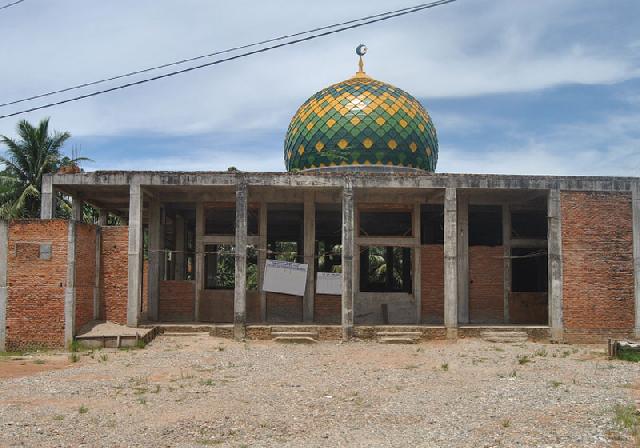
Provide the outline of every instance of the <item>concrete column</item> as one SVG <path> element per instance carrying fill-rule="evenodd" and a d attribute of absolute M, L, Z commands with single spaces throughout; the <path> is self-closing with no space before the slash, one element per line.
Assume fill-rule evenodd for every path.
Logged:
<path fill-rule="evenodd" d="M 164 262 L 161 252 L 161 211 L 160 202 L 157 198 L 153 198 L 150 203 L 149 214 L 149 222 L 148 257 L 149 261 L 148 266 L 148 318 L 153 321 L 158 321 L 159 291 L 160 272 L 161 270 L 160 262 Z"/>
<path fill-rule="evenodd" d="M 6 324 L 8 297 L 7 270 L 8 266 L 8 222 L 6 221 L 0 220 L 0 351 L 6 351 Z"/>
<path fill-rule="evenodd" d="M 457 211 L 456 188 L 446 188 L 445 192 L 444 213 L 444 320 L 448 339 L 457 339 L 458 319 L 458 309 L 457 248 L 458 236 L 457 227 Z"/>
<path fill-rule="evenodd" d="M 560 343 L 563 339 L 563 290 L 562 238 L 561 219 L 561 198 L 559 189 L 553 189 L 549 191 L 548 202 L 548 271 L 549 323 L 551 331 L 551 339 Z"/>
<path fill-rule="evenodd" d="M 143 214 L 143 198 L 140 184 L 131 182 L 130 186 L 128 242 L 128 296 L 127 319 L 127 325 L 135 328 L 138 324 L 140 316 L 142 292 L 143 252 L 143 228 L 142 224 Z"/>
<path fill-rule="evenodd" d="M 75 335 L 75 320 L 76 298 L 75 276 L 76 272 L 76 221 L 71 219 L 68 223 L 67 258 L 67 275 L 64 299 L 64 342 L 66 350 L 70 347 Z"/>
<path fill-rule="evenodd" d="M 353 188 L 351 178 L 345 178 L 345 183 L 343 188 L 342 203 L 342 337 L 344 341 L 348 341 L 353 335 L 354 280 L 354 244 L 355 240 L 354 235 L 354 209 Z"/>
<path fill-rule="evenodd" d="M 458 322 L 461 324 L 469 324 L 469 226 L 469 200 L 467 195 L 461 192 L 457 192 L 457 274 L 458 302 Z"/>
<path fill-rule="evenodd" d="M 267 256 L 267 225 L 268 213 L 267 215 L 268 207 L 264 202 L 260 204 L 259 217 L 259 231 L 258 254 L 258 286 L 260 297 L 260 316 L 261 322 L 266 322 L 267 318 L 266 299 L 266 292 L 263 290 L 264 274 Z"/>
<path fill-rule="evenodd" d="M 55 217 L 56 205 L 56 193 L 53 187 L 52 179 L 52 175 L 48 174 L 43 175 L 41 189 L 41 219 L 52 219 Z"/>
<path fill-rule="evenodd" d="M 234 309 L 234 339 L 239 340 L 244 340 L 246 333 L 246 279 L 247 257 L 247 185 L 242 178 L 236 189 L 236 201 L 235 268 Z"/>
<path fill-rule="evenodd" d="M 504 263 L 503 264 L 503 319 L 505 324 L 510 323 L 510 318 L 509 301 L 511 290 L 512 273 L 511 252 L 511 236 L 512 232 L 511 227 L 511 213 L 509 204 L 503 204 L 502 209 L 503 248 Z"/>
<path fill-rule="evenodd" d="M 71 219 L 78 222 L 82 222 L 83 220 L 83 207 L 84 203 L 83 202 L 80 198 L 76 197 L 72 197 L 72 206 Z"/>
<path fill-rule="evenodd" d="M 205 246 L 203 242 L 205 227 L 204 205 L 200 202 L 196 204 L 196 225 L 195 246 L 196 250 L 195 263 L 195 280 L 196 284 L 194 312 L 194 320 L 197 322 L 200 318 L 200 305 L 202 293 L 205 285 L 205 280 L 206 276 L 205 269 L 204 256 Z"/>
<path fill-rule="evenodd" d="M 185 228 L 184 219 L 182 215 L 176 215 L 175 222 L 176 242 L 175 265 L 175 280 L 184 280 L 185 267 L 184 263 L 185 259 L 185 238 L 184 240 L 185 232 Z"/>
<path fill-rule="evenodd" d="M 304 322 L 313 322 L 314 316 L 315 280 L 315 196 L 313 192 L 305 192 L 304 201 L 304 261 L 308 266 L 307 282 L 303 302 L 303 318 Z"/>
<path fill-rule="evenodd" d="M 634 291 L 635 305 L 635 337 L 640 339 L 640 185 L 637 180 L 632 183 L 632 195 L 633 245 L 634 282 L 635 287 Z"/>
<path fill-rule="evenodd" d="M 101 295 L 101 282 L 102 260 L 101 254 L 102 236 L 102 226 L 98 225 L 96 228 L 95 251 L 95 272 L 93 294 L 93 319 L 96 320 L 100 319 Z"/>
<path fill-rule="evenodd" d="M 105 226 L 107 225 L 108 217 L 108 211 L 104 209 L 99 209 L 98 224 L 98 226 Z"/>
<path fill-rule="evenodd" d="M 421 324 L 421 292 L 422 288 L 421 279 L 421 203 L 417 202 L 414 206 L 413 213 L 413 237 L 414 241 L 412 251 L 413 249 L 413 273 L 412 277 L 413 283 L 413 294 L 416 305 L 416 324 Z"/>

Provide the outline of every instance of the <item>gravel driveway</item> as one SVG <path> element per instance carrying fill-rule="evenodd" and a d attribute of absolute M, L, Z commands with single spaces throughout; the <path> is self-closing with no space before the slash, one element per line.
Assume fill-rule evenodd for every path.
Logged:
<path fill-rule="evenodd" d="M 404 447 L 481 447 L 548 446 L 555 447 L 634 446 L 630 433 L 614 424 L 614 406 L 632 404 L 638 389 L 640 365 L 605 359 L 603 346 L 570 346 L 527 343 L 522 345 L 494 344 L 474 339 L 391 346 L 365 342 L 342 344 L 325 342 L 312 345 L 280 345 L 269 342 L 240 343 L 206 336 L 159 337 L 143 350 L 118 351 L 104 350 L 81 354 L 80 361 L 64 368 L 0 380 L 0 446 L 84 446 L 93 447 L 134 446 L 246 446 L 301 447 L 305 446 Z M 60 355 L 37 355 L 38 365 L 59 364 Z M 4 358 L 0 363 L 35 362 L 32 358 L 16 362 Z"/>

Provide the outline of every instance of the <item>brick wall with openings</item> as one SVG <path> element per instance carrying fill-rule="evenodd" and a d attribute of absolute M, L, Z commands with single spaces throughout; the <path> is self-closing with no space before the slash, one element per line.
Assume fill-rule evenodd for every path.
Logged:
<path fill-rule="evenodd" d="M 127 323 L 128 277 L 128 226 L 106 226 L 101 229 L 102 237 L 101 257 L 102 261 L 101 278 L 102 291 L 100 309 L 100 315 L 101 319 L 123 324 Z"/>
<path fill-rule="evenodd" d="M 504 323 L 504 255 L 502 246 L 469 246 L 469 315 L 470 323 Z"/>
<path fill-rule="evenodd" d="M 202 291 L 200 303 L 200 320 L 204 322 L 221 323 L 233 323 L 234 317 L 234 290 L 218 290 L 210 289 Z M 256 323 L 260 322 L 260 293 L 256 290 L 248 290 L 246 294 L 246 321 L 249 323 Z"/>
<path fill-rule="evenodd" d="M 89 322 L 93 320 L 93 296 L 95 283 L 96 267 L 96 226 L 82 223 L 76 223 L 76 261 L 75 265 L 76 271 L 75 279 L 76 291 L 76 302 L 75 325 L 76 331 Z"/>
<path fill-rule="evenodd" d="M 634 284 L 632 226 L 632 201 L 630 193 L 618 192 L 561 192 L 562 246 L 563 270 L 563 319 L 567 340 L 593 342 L 605 340 L 608 335 L 632 334 L 634 325 Z"/>
<path fill-rule="evenodd" d="M 314 298 L 314 322 L 324 324 L 341 324 L 341 305 L 342 297 L 339 295 L 316 294 Z"/>
<path fill-rule="evenodd" d="M 423 245 L 421 249 L 421 321 L 424 324 L 443 324 L 444 320 L 444 245 Z"/>
<path fill-rule="evenodd" d="M 64 293 L 67 280 L 67 260 L 68 222 L 63 220 L 23 220 L 9 223 L 7 281 L 8 285 L 7 322 L 7 337 L 6 341 L 8 349 L 14 349 L 28 347 L 58 347 L 64 345 Z M 51 245 L 50 257 L 41 258 L 40 244 Z"/>
<path fill-rule="evenodd" d="M 160 281 L 159 294 L 159 320 L 167 322 L 186 321 L 194 321 L 195 282 L 186 280 L 180 281 L 172 280 L 174 281 Z"/>
<path fill-rule="evenodd" d="M 267 312 L 267 322 L 272 323 L 299 323 L 303 321 L 303 306 L 302 297 L 277 293 L 269 292 L 266 294 Z"/>

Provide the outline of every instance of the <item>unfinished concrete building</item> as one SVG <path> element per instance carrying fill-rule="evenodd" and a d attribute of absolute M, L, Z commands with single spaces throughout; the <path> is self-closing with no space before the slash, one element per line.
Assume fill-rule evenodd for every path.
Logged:
<path fill-rule="evenodd" d="M 285 142 L 286 172 L 85 172 L 44 177 L 41 220 L 0 224 L 0 348 L 30 344 L 61 345 L 70 341 L 87 322 L 107 320 L 135 327 L 180 323 L 203 323 L 215 334 L 246 338 L 268 338 L 281 329 L 295 329 L 328 338 L 374 337 L 378 334 L 418 334 L 421 339 L 465 337 L 490 329 L 519 329 L 533 336 L 558 341 L 599 341 L 612 336 L 636 336 L 640 326 L 638 178 L 484 175 L 435 173 L 438 147 L 434 124 L 419 102 L 406 92 L 368 77 L 361 68 L 354 77 L 320 91 L 302 105 L 291 122 Z M 305 284 L 300 295 L 264 290 L 267 259 L 305 265 Z M 57 191 L 73 197 L 73 220 L 55 220 Z M 101 211 L 98 224 L 81 223 L 81 206 L 85 201 Z M 317 283 L 321 273 L 332 273 L 340 281 L 338 290 L 322 290 Z M 108 212 L 121 218 L 122 225 L 106 226 Z"/>

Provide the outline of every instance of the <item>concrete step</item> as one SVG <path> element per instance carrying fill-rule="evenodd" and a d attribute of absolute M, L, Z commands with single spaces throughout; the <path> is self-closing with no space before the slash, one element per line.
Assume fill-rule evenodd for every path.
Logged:
<path fill-rule="evenodd" d="M 395 336 L 386 336 L 378 338 L 378 342 L 382 344 L 415 344 L 419 339 L 411 337 Z"/>
<path fill-rule="evenodd" d="M 319 336 L 317 332 L 301 331 L 271 331 L 272 338 L 273 337 L 310 337 L 315 339 Z"/>
<path fill-rule="evenodd" d="M 275 342 L 281 343 L 304 344 L 313 344 L 317 342 L 313 337 L 305 336 L 278 336 L 272 339 Z"/>
<path fill-rule="evenodd" d="M 379 331 L 375 333 L 377 337 L 397 336 L 406 337 L 413 337 L 418 339 L 421 337 L 422 333 L 418 331 Z"/>
<path fill-rule="evenodd" d="M 520 343 L 528 341 L 528 335 L 526 332 L 514 331 L 486 331 L 481 333 L 481 338 L 486 341 L 490 342 L 503 343 Z"/>
<path fill-rule="evenodd" d="M 162 333 L 162 336 L 171 337 L 181 337 L 198 336 L 207 335 L 207 333 L 198 331 L 199 332 L 181 332 L 183 331 L 177 332 L 168 332 L 166 331 Z"/>

